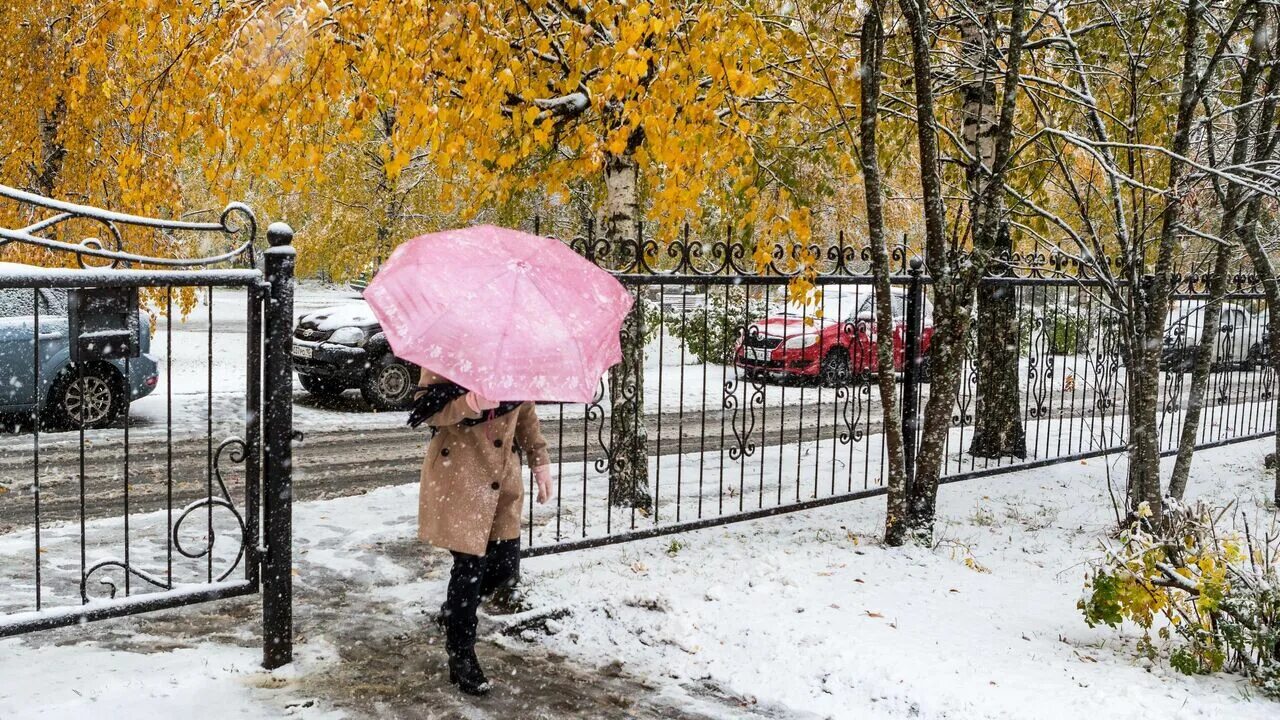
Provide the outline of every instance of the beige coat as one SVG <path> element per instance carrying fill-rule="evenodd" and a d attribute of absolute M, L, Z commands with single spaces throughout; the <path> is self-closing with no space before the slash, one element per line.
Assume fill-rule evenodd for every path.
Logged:
<path fill-rule="evenodd" d="M 436 546 L 462 553 L 484 555 L 489 540 L 505 540 L 519 537 L 524 486 L 520 462 L 522 453 L 531 469 L 550 462 L 533 403 L 526 402 L 516 409 L 483 423 L 468 426 L 459 424 L 463 419 L 481 417 L 469 408 L 465 395 L 452 401 L 426 422 L 438 429 L 428 445 L 421 473 L 419 504 L 419 538 Z M 443 380 L 424 370 L 419 387 Z"/>

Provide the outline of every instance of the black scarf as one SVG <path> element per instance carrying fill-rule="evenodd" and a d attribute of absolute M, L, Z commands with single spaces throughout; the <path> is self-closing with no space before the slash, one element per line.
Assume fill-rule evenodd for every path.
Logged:
<path fill-rule="evenodd" d="M 423 392 L 416 399 L 408 420 L 410 426 L 416 428 L 425 423 L 427 419 L 438 413 L 449 403 L 465 394 L 469 391 L 456 383 L 446 381 L 429 385 L 423 388 Z M 459 424 L 466 426 L 474 426 L 508 413 L 518 408 L 523 403 L 519 401 L 503 401 L 495 408 L 484 412 L 481 418 L 465 418 Z"/>

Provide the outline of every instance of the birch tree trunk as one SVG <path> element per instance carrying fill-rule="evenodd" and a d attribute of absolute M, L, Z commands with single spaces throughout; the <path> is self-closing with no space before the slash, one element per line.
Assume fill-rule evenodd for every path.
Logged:
<path fill-rule="evenodd" d="M 66 101 L 63 95 L 59 94 L 51 111 L 39 110 L 38 121 L 41 145 L 39 167 L 29 166 L 33 191 L 45 197 L 52 197 L 60 180 L 66 153 L 66 149 L 60 137 L 61 124 L 66 113 Z"/>
<path fill-rule="evenodd" d="M 1226 292 L 1231 255 L 1229 246 L 1224 243 L 1218 247 L 1208 289 L 1209 299 L 1204 308 L 1201 334 L 1197 345 L 1186 409 L 1183 421 L 1175 464 L 1170 480 L 1168 495 L 1179 501 L 1183 499 L 1196 446 L 1196 442 L 1210 374 L 1213 368 L 1213 348 L 1218 339 L 1223 298 Z M 1234 212 L 1229 211 L 1224 225 L 1234 225 Z M 1181 372 L 1180 368 L 1170 367 L 1165 372 Z M 1225 239 L 1231 232 L 1223 233 Z"/>
<path fill-rule="evenodd" d="M 621 329 L 622 361 L 609 370 L 610 424 L 610 502 L 614 505 L 647 510 L 653 502 L 648 487 L 647 428 L 644 418 L 644 313 L 638 292 L 634 304 Z M 605 163 L 606 196 L 603 209 L 602 226 L 605 238 L 619 266 L 628 267 L 637 259 L 640 250 L 638 237 L 628 240 L 628 233 L 634 233 L 639 211 L 638 184 L 638 167 L 631 154 L 609 155 Z"/>
<path fill-rule="evenodd" d="M 1280 275 L 1258 234 L 1257 227 L 1261 213 L 1262 197 L 1257 195 L 1252 199 L 1243 225 L 1244 231 L 1240 237 L 1258 276 L 1266 298 L 1269 310 L 1267 327 L 1268 337 L 1268 363 L 1275 379 L 1280 379 L 1280 311 Z M 1280 506 L 1280 401 L 1275 401 L 1275 442 L 1274 485 L 1273 502 Z M 1273 149 L 1276 139 L 1276 129 L 1272 128 L 1267 131 L 1271 138 L 1270 143 Z M 1264 113 L 1274 116 L 1275 102 L 1270 101 Z M 1259 125 L 1266 128 L 1271 122 L 1264 122 Z M 1280 74 L 1280 67 L 1272 70 Z"/>
<path fill-rule="evenodd" d="M 1127 490 L 1127 503 L 1130 520 L 1138 516 L 1139 507 L 1145 502 L 1154 521 L 1159 521 L 1163 507 L 1159 470 L 1158 395 L 1160 382 L 1159 359 L 1159 345 L 1150 348 L 1146 333 L 1136 327 L 1129 340 L 1130 349 L 1126 361 L 1126 374 L 1129 385 L 1129 411 L 1130 415 L 1129 464 Z"/>
<path fill-rule="evenodd" d="M 974 248 L 995 259 L 1012 252 L 1012 242 L 1007 223 L 1001 221 L 992 229 L 983 221 L 990 203 L 997 217 L 1003 217 L 1002 193 L 990 193 L 997 132 L 996 77 L 999 73 L 996 40 L 999 34 L 996 14 L 990 0 L 982 0 L 959 22 L 966 82 L 961 87 L 963 99 L 961 135 L 970 157 L 966 167 L 966 178 L 970 196 L 972 244 Z M 1021 416 L 1018 367 L 1019 355 L 1017 304 L 1014 288 L 1004 284 L 979 283 L 977 299 L 977 373 L 975 430 L 969 449 L 971 455 L 987 458 L 1011 457 L 1026 458 L 1026 438 Z M 997 261 L 988 264 L 987 272 L 999 271 L 1003 265 Z"/>

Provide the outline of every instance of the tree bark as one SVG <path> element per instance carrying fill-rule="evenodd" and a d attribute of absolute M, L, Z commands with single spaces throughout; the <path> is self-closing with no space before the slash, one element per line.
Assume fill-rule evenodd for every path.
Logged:
<path fill-rule="evenodd" d="M 1209 379 L 1213 363 L 1213 347 L 1218 339 L 1223 298 L 1225 294 L 1231 254 L 1230 247 L 1224 243 L 1218 247 L 1208 290 L 1210 296 L 1204 310 L 1200 337 L 1197 345 L 1187 406 L 1183 421 L 1175 464 L 1170 480 L 1168 495 L 1179 501 L 1183 499 L 1196 446 L 1196 442 Z M 1224 224 L 1234 224 L 1234 213 L 1228 211 L 1228 218 Z M 1180 372 L 1182 370 L 1171 367 L 1165 372 Z"/>
<path fill-rule="evenodd" d="M 610 501 L 613 505 L 647 509 L 653 504 L 648 485 L 647 429 L 644 419 L 644 321 L 641 300 L 637 293 L 634 304 L 621 329 L 622 361 L 609 370 L 610 422 Z M 630 267 L 637 259 L 641 250 L 639 237 L 629 242 L 628 233 L 634 233 L 639 210 L 638 185 L 638 167 L 632 155 L 610 155 L 605 162 L 606 197 L 603 209 L 602 228 L 611 252 L 622 267 Z"/>
<path fill-rule="evenodd" d="M 40 167 L 30 167 L 32 188 L 35 193 L 47 197 L 53 197 L 61 176 L 66 154 L 66 149 L 60 138 L 61 125 L 66 113 L 66 105 L 65 96 L 59 93 L 50 111 L 40 110 L 38 114 L 41 147 L 40 158 Z"/>
<path fill-rule="evenodd" d="M 1127 372 L 1130 390 L 1130 443 L 1128 479 L 1129 520 L 1137 515 L 1140 503 L 1147 503 L 1151 522 L 1158 525 L 1163 515 L 1161 483 L 1159 475 L 1158 391 L 1160 350 L 1163 340 L 1168 299 L 1172 289 L 1173 258 L 1181 215 L 1181 187 L 1186 172 L 1185 163 L 1175 158 L 1188 157 L 1195 109 L 1203 93 L 1200 71 L 1202 52 L 1199 44 L 1204 6 L 1200 0 L 1187 0 L 1185 21 L 1181 43 L 1183 58 L 1178 108 L 1170 150 L 1173 156 L 1169 164 L 1167 184 L 1170 195 L 1162 211 L 1154 274 L 1148 282 L 1141 282 L 1130 290 L 1133 324 L 1129 334 L 1131 363 Z M 1139 262 L 1143 254 L 1133 253 L 1131 262 Z"/>
<path fill-rule="evenodd" d="M 1209 300 L 1205 307 L 1203 325 L 1197 349 L 1189 397 L 1175 463 L 1169 486 L 1169 495 L 1179 501 L 1183 499 L 1194 455 L 1201 416 L 1213 360 L 1213 348 L 1218 341 L 1222 304 L 1227 288 L 1232 246 L 1228 244 L 1241 234 L 1237 223 L 1244 200 L 1244 190 L 1239 184 L 1231 183 L 1220 195 L 1223 211 L 1219 234 L 1223 242 L 1217 247 L 1209 288 Z M 1255 132 L 1259 107 L 1243 107 L 1244 103 L 1254 100 L 1262 73 L 1268 30 L 1265 13 L 1259 12 L 1254 17 L 1253 33 L 1240 86 L 1239 102 L 1241 106 L 1234 114 L 1235 130 L 1229 157 L 1232 165 L 1240 165 L 1248 159 Z"/>
<path fill-rule="evenodd" d="M 1154 521 L 1158 521 L 1162 511 L 1162 496 L 1159 472 L 1159 436 L 1157 423 L 1159 382 L 1159 346 L 1149 348 L 1145 333 L 1135 332 L 1127 342 L 1126 374 L 1129 386 L 1130 437 L 1129 442 L 1129 464 L 1127 490 L 1127 507 L 1130 521 L 1137 517 L 1140 506 L 1145 502 Z"/>
<path fill-rule="evenodd" d="M 876 332 L 879 392 L 883 411 L 887 457 L 889 466 L 887 482 L 887 528 L 906 528 L 900 520 L 907 515 L 910 490 L 905 461 L 902 425 L 891 420 L 898 416 L 897 387 L 894 371 L 893 321 L 890 255 L 886 243 L 883 210 L 883 184 L 877 145 L 878 115 L 884 34 L 882 25 L 880 0 L 871 0 L 861 30 L 862 82 L 861 86 L 860 155 L 864 183 L 871 265 L 876 303 Z M 901 544 L 906 538 L 897 537 L 894 543 Z"/>
<path fill-rule="evenodd" d="M 925 425 L 916 462 L 916 478 L 906 489 L 902 512 L 886 515 L 886 544 L 897 546 L 912 542 L 924 545 L 931 544 L 933 527 L 932 496 L 936 494 L 937 470 L 933 465 L 940 464 L 941 452 L 937 435 L 946 433 L 947 427 L 937 428 L 938 407 L 945 403 L 949 426 L 952 392 L 959 373 L 958 350 L 954 330 L 955 324 L 967 325 L 967 313 L 957 311 L 955 294 L 949 291 L 954 280 L 952 264 L 946 254 L 944 210 L 937 123 L 932 88 L 931 34 L 928 11 L 919 0 L 898 0 L 908 27 L 911 44 L 911 72 L 916 104 L 916 131 L 924 211 L 926 251 L 930 260 L 930 271 L 935 280 L 935 330 L 931 343 L 932 387 L 925 411 Z"/>
<path fill-rule="evenodd" d="M 1012 241 L 1006 221 L 991 227 L 984 221 L 989 203 L 997 216 L 1003 216 L 1002 193 L 989 193 L 998 131 L 995 76 L 999 73 L 996 40 L 999 31 L 996 14 L 990 0 L 981 0 L 970 14 L 963 14 L 960 29 L 967 78 L 961 89 L 963 99 L 961 135 L 970 157 L 966 165 L 966 178 L 969 191 L 972 245 L 992 258 L 1007 257 L 1012 251 Z M 1017 301 L 1012 287 L 993 283 L 979 283 L 977 299 L 977 372 L 975 430 L 969 449 L 970 454 L 983 458 L 1026 457 L 1026 437 L 1021 415 L 1018 366 L 1019 352 Z M 1002 262 L 990 262 L 986 272 L 1001 271 Z"/>
<path fill-rule="evenodd" d="M 1264 246 L 1258 231 L 1259 222 L 1262 216 L 1264 197 L 1255 193 L 1249 200 L 1239 237 L 1257 274 L 1268 303 L 1268 361 L 1274 378 L 1280 378 L 1280 311 L 1280 276 L 1270 255 Z M 1278 116 L 1276 94 L 1280 86 L 1280 65 L 1272 61 L 1260 97 L 1265 98 L 1259 105 L 1259 118 L 1255 132 L 1253 159 L 1259 161 L 1274 159 L 1280 140 L 1280 129 L 1276 124 Z M 1268 42 L 1266 53 L 1270 61 L 1280 54 L 1280 44 L 1274 15 L 1267 14 L 1264 18 L 1264 31 L 1261 37 Z M 1275 414 L 1275 451 L 1278 459 L 1274 466 L 1274 502 L 1280 506 L 1280 402 L 1276 402 Z M 1261 39 L 1255 34 L 1255 43 Z"/>
<path fill-rule="evenodd" d="M 982 251 L 975 252 L 978 262 L 967 265 L 955 263 L 948 257 L 937 122 L 933 94 L 933 77 L 928 7 L 918 0 L 899 0 L 908 28 L 911 44 L 911 69 L 916 103 L 917 135 L 927 248 L 934 291 L 934 331 L 930 346 L 931 382 L 930 397 L 926 404 L 914 479 L 910 485 L 905 516 L 886 523 L 886 543 L 895 544 L 910 542 L 927 545 L 932 543 L 937 491 L 950 428 L 954 398 L 959 384 L 974 299 L 974 290 L 986 264 Z M 999 217 L 994 204 L 1003 192 L 1003 178 L 1011 154 L 1014 112 L 1020 79 L 1019 71 L 1026 9 L 1025 0 L 1014 0 L 1011 10 L 1004 97 L 1001 104 L 993 154 L 991 178 L 982 197 L 984 232 L 993 232 Z"/>
<path fill-rule="evenodd" d="M 1016 290 L 1008 284 L 980 282 L 977 293 L 977 310 L 976 407 L 974 435 L 968 452 L 975 457 L 989 458 L 1012 457 L 1023 459 L 1027 454 L 1025 429 L 1022 420 L 1019 373 L 1020 345 Z"/>

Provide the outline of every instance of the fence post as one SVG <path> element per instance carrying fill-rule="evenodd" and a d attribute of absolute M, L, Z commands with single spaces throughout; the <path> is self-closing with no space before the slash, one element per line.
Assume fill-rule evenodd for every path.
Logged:
<path fill-rule="evenodd" d="M 292 515 L 292 368 L 291 351 L 293 328 L 295 250 L 292 246 L 293 230 L 285 223 L 272 223 L 267 230 L 268 249 L 264 253 L 264 270 L 271 292 L 266 304 L 264 328 L 263 415 L 263 464 L 262 525 L 264 548 L 262 567 L 263 625 L 263 667 L 273 670 L 292 661 Z"/>
<path fill-rule="evenodd" d="M 909 280 L 907 292 L 906 323 L 904 338 L 904 363 L 901 425 L 903 437 L 904 465 L 908 486 L 914 482 L 917 444 L 919 365 L 922 361 L 920 354 L 920 338 L 922 331 L 923 284 L 922 279 L 923 263 L 919 257 L 910 259 Z"/>

